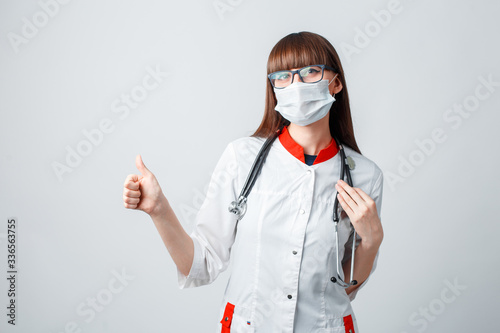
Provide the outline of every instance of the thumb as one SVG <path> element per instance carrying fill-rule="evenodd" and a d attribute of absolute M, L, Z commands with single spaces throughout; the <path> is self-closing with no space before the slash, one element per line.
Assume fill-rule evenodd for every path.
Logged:
<path fill-rule="evenodd" d="M 141 155 L 137 155 L 136 158 L 136 166 L 139 171 L 140 171 L 143 176 L 151 173 L 144 164 L 142 160 Z"/>

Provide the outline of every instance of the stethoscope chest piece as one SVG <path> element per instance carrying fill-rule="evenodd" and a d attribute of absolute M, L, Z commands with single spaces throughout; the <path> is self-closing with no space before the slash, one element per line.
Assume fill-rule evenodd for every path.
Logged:
<path fill-rule="evenodd" d="M 229 207 L 228 208 L 229 212 L 233 213 L 238 216 L 238 220 L 241 220 L 245 214 L 247 209 L 247 205 L 246 202 L 247 198 L 246 197 L 242 197 L 240 196 L 238 200 L 239 201 L 232 201 Z"/>
<path fill-rule="evenodd" d="M 356 165 L 354 160 L 353 160 L 351 156 L 347 156 L 346 158 L 347 162 L 348 165 L 350 170 L 354 170 Z"/>

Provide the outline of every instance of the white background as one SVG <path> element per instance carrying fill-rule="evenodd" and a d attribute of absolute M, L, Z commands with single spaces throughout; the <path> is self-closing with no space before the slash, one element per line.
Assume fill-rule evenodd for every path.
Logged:
<path fill-rule="evenodd" d="M 210 332 L 216 327 L 219 306 L 230 271 L 226 271 L 211 285 L 189 290 L 178 290 L 175 266 L 148 214 L 123 208 L 122 187 L 127 174 L 136 173 L 135 156 L 140 153 L 147 167 L 154 172 L 183 225 L 188 232 L 215 165 L 228 141 L 253 134 L 263 116 L 267 56 L 275 43 L 290 32 L 311 31 L 325 36 L 337 49 L 345 70 L 357 140 L 362 153 L 380 166 L 385 176 L 382 218 L 385 235 L 376 272 L 353 303 L 361 332 L 479 332 L 496 328 L 500 271 L 498 252 L 499 154 L 500 48 L 498 42 L 500 3 L 496 1 L 431 1 L 401 0 L 396 7 L 389 1 L 266 1 L 262 0 L 122 1 L 74 1 L 54 7 L 54 1 L 0 1 L 0 249 L 0 332 Z M 17 260 L 18 266 L 16 327 L 7 324 L 7 218 L 18 218 Z M 112 110 L 123 94 L 138 92 L 149 67 L 169 74 L 125 118 Z M 53 164 L 66 164 L 68 148 L 75 150 L 87 140 L 82 131 L 96 129 L 104 118 L 113 123 L 113 129 L 94 144 L 78 165 L 58 177 Z M 427 142 L 438 127 L 446 138 L 425 154 L 416 142 Z M 131 279 L 115 294 L 106 291 L 115 280 L 113 273 L 124 270 Z M 113 296 L 90 320 L 88 300 L 99 296 Z M 447 110 L 464 102 L 470 110 L 463 117 Z M 417 164 L 406 174 L 401 165 L 410 160 Z M 52 3 L 52 16 L 43 13 L 43 3 Z M 480 77 L 495 82 L 490 91 L 481 83 Z M 382 11 L 393 10 L 382 23 Z M 25 26 L 36 21 L 39 27 L 31 30 Z M 461 123 L 444 119 L 453 114 Z M 87 315 L 77 314 L 77 308 L 88 310 Z M 451 290 L 448 283 L 459 285 L 461 289 Z"/>

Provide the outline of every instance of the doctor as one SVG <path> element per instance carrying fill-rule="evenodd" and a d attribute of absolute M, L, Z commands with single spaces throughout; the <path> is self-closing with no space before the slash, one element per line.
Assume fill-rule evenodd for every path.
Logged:
<path fill-rule="evenodd" d="M 142 210 L 150 215 L 166 247 L 176 264 L 179 287 L 186 288 L 210 284 L 232 261 L 232 272 L 220 307 L 217 332 L 358 332 L 357 322 L 351 306 L 352 301 L 374 271 L 383 234 L 380 216 L 383 187 L 383 173 L 376 164 L 361 154 L 355 140 L 344 73 L 337 52 L 324 37 L 310 32 L 298 32 L 284 37 L 272 48 L 267 65 L 268 76 L 264 117 L 253 136 L 236 139 L 227 145 L 214 170 L 205 199 L 196 217 L 196 227 L 190 235 L 182 227 L 153 173 L 144 164 L 139 154 L 136 158 L 136 165 L 141 175 L 127 175 L 124 185 L 123 198 L 125 208 Z M 272 144 L 262 169 L 248 198 L 246 215 L 239 221 L 227 208 L 238 196 L 257 154 L 265 139 L 277 131 L 280 135 Z M 337 265 L 336 250 L 340 253 L 344 281 L 350 281 L 350 246 L 353 235 L 352 225 L 357 233 L 354 266 L 354 276 L 358 284 L 344 288 L 333 282 Z M 351 171 L 354 188 L 339 179 L 340 157 L 338 144 L 342 144 L 346 154 L 352 162 Z M 335 195 L 339 199 L 342 212 L 338 230 L 341 245 L 336 249 L 332 216 Z"/>

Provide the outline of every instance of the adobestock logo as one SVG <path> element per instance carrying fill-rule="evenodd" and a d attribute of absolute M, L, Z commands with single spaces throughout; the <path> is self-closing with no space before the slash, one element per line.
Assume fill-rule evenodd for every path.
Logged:
<path fill-rule="evenodd" d="M 459 296 L 461 296 L 463 291 L 467 289 L 467 286 L 459 284 L 458 278 L 455 278 L 452 284 L 448 279 L 444 280 L 445 287 L 441 291 L 438 297 L 433 299 L 425 306 L 420 306 L 417 311 L 413 312 L 409 317 L 408 322 L 417 332 L 421 333 L 427 330 L 429 323 L 436 321 L 440 315 L 444 313 L 447 307 L 456 301 Z M 409 333 L 405 331 L 400 333 Z"/>
<path fill-rule="evenodd" d="M 233 11 L 236 7 L 240 6 L 243 1 L 244 0 L 215 0 L 213 3 L 214 8 L 216 12 L 220 19 L 220 20 L 224 20 L 224 13 L 229 11 Z"/>
<path fill-rule="evenodd" d="M 128 275 L 124 266 L 121 271 L 113 269 L 110 273 L 114 276 L 109 279 L 105 287 L 100 289 L 94 294 L 78 304 L 76 308 L 76 314 L 81 317 L 80 322 L 73 320 L 66 322 L 63 329 L 58 330 L 59 333 L 80 333 L 89 331 L 85 329 L 85 324 L 91 323 L 94 319 L 110 305 L 117 295 L 121 294 L 129 284 L 129 283 L 135 279 L 135 275 Z"/>
<path fill-rule="evenodd" d="M 20 51 L 19 47 L 24 44 L 26 44 L 38 35 L 41 29 L 45 27 L 49 22 L 53 18 L 58 14 L 62 5 L 68 4 L 71 0 L 42 0 L 38 2 L 40 9 L 32 15 L 31 20 L 24 16 L 21 20 L 23 24 L 20 30 L 20 34 L 13 32 L 8 32 L 7 37 L 13 50 L 16 54 Z"/>
<path fill-rule="evenodd" d="M 115 130 L 117 121 L 105 116 L 98 122 L 98 126 L 89 130 L 85 128 L 80 132 L 85 137 L 78 142 L 74 146 L 66 145 L 66 154 L 64 162 L 54 161 L 51 164 L 54 173 L 61 183 L 63 180 L 63 175 L 73 172 L 83 162 L 84 158 L 89 156 L 94 150 L 104 142 L 105 134 L 110 134 Z M 159 64 L 154 68 L 147 66 L 145 70 L 147 74 L 143 78 L 141 82 L 131 88 L 129 93 L 123 93 L 117 98 L 111 102 L 110 108 L 112 113 L 116 114 L 119 120 L 123 121 L 131 114 L 131 110 L 137 109 L 147 98 L 151 92 L 159 87 L 164 81 L 168 74 L 160 69 Z"/>
<path fill-rule="evenodd" d="M 361 51 L 369 46 L 374 38 L 376 38 L 382 31 L 385 28 L 391 23 L 393 16 L 402 12 L 403 8 L 399 0 L 390 0 L 387 4 L 387 9 L 382 9 L 378 11 L 371 10 L 370 14 L 373 18 L 373 20 L 368 21 L 363 28 L 355 27 L 355 35 L 353 39 L 353 44 L 343 42 L 340 44 L 340 48 L 348 63 L 352 61 L 352 55 L 361 53 Z"/>
<path fill-rule="evenodd" d="M 180 206 L 180 212 L 184 226 L 190 229 L 194 228 L 196 221 L 197 214 L 207 199 L 212 199 L 217 197 L 222 189 L 231 186 L 232 179 L 236 177 L 238 165 L 234 160 L 228 163 L 224 168 L 214 173 L 209 173 L 210 177 L 209 182 L 205 184 L 201 192 L 198 188 L 194 189 L 195 194 L 192 199 L 191 205 L 183 203 Z M 229 207 L 230 202 L 226 203 Z M 230 214 L 229 211 L 226 213 Z"/>
<path fill-rule="evenodd" d="M 409 178 L 416 173 L 418 168 L 422 165 L 434 154 L 438 151 L 439 146 L 448 140 L 448 133 L 460 129 L 465 119 L 469 119 L 473 114 L 478 112 L 482 103 L 491 98 L 500 85 L 500 81 L 495 81 L 491 73 L 487 77 L 481 76 L 476 77 L 479 82 L 475 87 L 472 93 L 466 96 L 459 102 L 454 102 L 452 106 L 446 109 L 442 114 L 442 119 L 451 129 L 446 129 L 446 127 L 434 127 L 428 137 L 414 140 L 415 148 L 404 157 L 401 153 L 398 157 L 399 162 L 395 172 L 385 171 L 385 179 L 391 190 L 394 192 L 398 184 L 402 184 Z"/>

